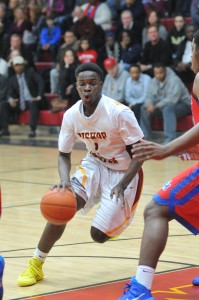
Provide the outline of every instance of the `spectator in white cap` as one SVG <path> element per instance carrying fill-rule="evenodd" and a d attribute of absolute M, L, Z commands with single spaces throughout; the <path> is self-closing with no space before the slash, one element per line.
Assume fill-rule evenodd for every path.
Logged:
<path fill-rule="evenodd" d="M 43 98 L 44 92 L 44 82 L 40 75 L 33 69 L 29 67 L 28 69 L 26 66 L 26 62 L 22 56 L 16 56 L 13 60 L 13 66 L 15 74 L 9 78 L 8 96 L 7 100 L 1 103 L 0 118 L 0 125 L 1 129 L 0 133 L 0 137 L 5 136 L 9 136 L 10 134 L 8 127 L 9 123 L 9 116 L 14 115 L 17 119 L 20 112 L 24 111 L 29 110 L 30 114 L 30 118 L 29 122 L 30 128 L 29 137 L 33 139 L 36 135 L 36 131 L 38 120 L 39 114 L 39 110 L 44 107 L 44 102 Z"/>

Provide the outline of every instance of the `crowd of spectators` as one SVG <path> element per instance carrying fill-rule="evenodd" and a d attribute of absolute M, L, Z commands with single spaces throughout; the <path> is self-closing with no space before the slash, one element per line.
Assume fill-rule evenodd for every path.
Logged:
<path fill-rule="evenodd" d="M 74 70 L 80 63 L 89 62 L 96 62 L 104 71 L 105 78 L 103 89 L 103 93 L 129 106 L 134 112 L 137 119 L 146 134 L 146 138 L 151 138 L 150 134 L 146 133 L 142 120 L 148 118 L 148 123 L 152 113 L 146 104 L 153 102 L 153 114 L 158 109 L 165 120 L 164 107 L 173 103 L 183 103 L 184 95 L 180 95 L 179 99 L 172 99 L 175 95 L 167 94 L 167 74 L 177 77 L 176 82 L 183 85 L 183 91 L 187 96 L 187 88 L 193 83 L 194 73 L 190 70 L 191 58 L 191 40 L 199 25 L 199 0 L 186 1 L 178 0 L 82 0 L 71 1 L 63 0 L 10 0 L 8 1 L 0 1 L 0 84 L 2 88 L 0 94 L 0 136 L 5 136 L 10 134 L 8 126 L 11 114 L 15 113 L 15 119 L 22 110 L 31 110 L 29 137 L 35 137 L 39 110 L 45 107 L 44 94 L 48 93 L 57 94 L 60 99 L 67 101 L 66 107 L 71 106 L 78 97 L 74 92 L 75 77 Z M 39 74 L 36 67 L 37 62 L 47 62 L 53 63 L 52 67 L 45 72 Z M 162 21 L 166 18 L 173 18 L 173 27 L 168 30 Z M 22 94 L 21 73 L 25 87 L 25 104 L 22 108 L 21 102 L 24 96 Z M 33 82 L 37 85 L 35 76 L 39 78 L 38 87 L 33 90 L 28 78 L 34 78 Z M 154 72 L 155 65 L 158 72 L 160 68 L 164 76 L 159 80 Z M 151 94 L 151 83 L 156 84 L 158 95 Z M 163 96 L 171 101 L 165 101 L 160 110 L 159 102 Z M 181 115 L 174 109 L 176 118 Z M 24 61 L 19 67 L 17 62 Z M 168 139 L 167 132 L 164 137 Z M 185 113 L 190 113 L 189 108 Z M 173 121 L 174 126 L 177 121 Z"/>

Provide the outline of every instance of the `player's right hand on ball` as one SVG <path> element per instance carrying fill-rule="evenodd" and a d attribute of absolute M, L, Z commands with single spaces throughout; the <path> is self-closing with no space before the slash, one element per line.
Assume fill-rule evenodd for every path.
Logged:
<path fill-rule="evenodd" d="M 70 182 L 66 181 L 62 181 L 62 182 L 51 187 L 50 186 L 50 190 L 56 189 L 59 190 L 64 189 L 62 190 L 71 189 L 72 191 L 72 187 Z"/>

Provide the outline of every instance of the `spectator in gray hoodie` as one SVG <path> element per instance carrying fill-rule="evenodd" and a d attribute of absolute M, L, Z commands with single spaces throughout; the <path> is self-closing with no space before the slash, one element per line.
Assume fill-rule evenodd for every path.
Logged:
<path fill-rule="evenodd" d="M 151 82 L 149 87 L 147 100 L 146 101 L 141 108 L 141 114 L 140 125 L 144 133 L 145 139 L 150 140 L 152 139 L 151 118 L 154 116 L 159 116 L 163 118 L 163 122 L 165 141 L 166 144 L 176 138 L 176 127 L 177 119 L 191 113 L 190 104 L 190 96 L 188 91 L 184 84 L 178 76 L 168 67 L 161 63 L 157 63 L 153 69 L 154 73 L 154 77 Z"/>
<path fill-rule="evenodd" d="M 109 57 L 104 60 L 104 67 L 108 74 L 105 77 L 104 83 L 102 89 L 102 94 L 103 94 L 116 100 L 122 103 L 125 103 L 125 89 L 126 81 L 130 76 L 129 72 L 123 69 L 122 65 L 118 64 L 115 58 Z"/>

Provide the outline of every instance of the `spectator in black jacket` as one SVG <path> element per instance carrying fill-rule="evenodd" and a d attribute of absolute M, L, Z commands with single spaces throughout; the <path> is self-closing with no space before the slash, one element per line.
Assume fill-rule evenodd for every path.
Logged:
<path fill-rule="evenodd" d="M 67 103 L 67 107 L 65 108 L 72 106 L 79 98 L 75 85 L 76 81 L 75 76 L 75 70 L 80 63 L 79 62 L 75 53 L 72 49 L 68 49 L 65 53 L 63 62 L 60 67 L 60 93 L 61 99 L 65 100 Z"/>
<path fill-rule="evenodd" d="M 148 27 L 147 33 L 150 41 L 146 43 L 144 48 L 142 57 L 140 61 L 141 64 L 140 64 L 142 72 L 146 73 L 151 76 L 153 77 L 153 65 L 156 63 L 160 62 L 164 64 L 166 66 L 168 66 L 172 64 L 172 59 L 170 51 L 167 42 L 160 38 L 160 34 L 159 33 L 158 28 L 156 25 L 152 25 Z"/>
<path fill-rule="evenodd" d="M 174 18 L 174 26 L 169 30 L 167 40 L 170 50 L 172 54 L 172 58 L 175 59 L 176 59 L 177 51 L 180 44 L 185 38 L 185 22 L 184 18 L 182 14 L 177 14 Z"/>
<path fill-rule="evenodd" d="M 192 24 L 190 23 L 185 26 L 185 38 L 179 45 L 177 53 L 176 58 L 174 61 L 174 69 L 176 73 L 186 85 L 193 82 L 195 75 L 191 69 L 190 70 L 191 65 L 192 45 L 192 41 L 194 32 L 196 31 L 196 27 Z"/>
<path fill-rule="evenodd" d="M 7 136 L 10 134 L 8 128 L 9 121 L 9 117 L 13 114 L 17 116 L 21 111 L 30 110 L 30 130 L 29 137 L 33 139 L 36 135 L 36 131 L 39 114 L 39 111 L 44 103 L 43 97 L 44 93 L 44 82 L 38 73 L 31 68 L 25 68 L 26 63 L 23 57 L 18 56 L 13 59 L 13 67 L 16 73 L 9 80 L 8 96 L 8 100 L 1 103 L 0 128 L 1 126 L 0 136 Z"/>

